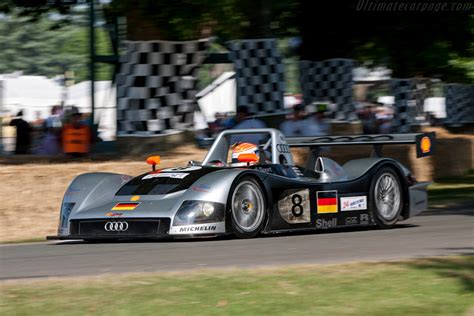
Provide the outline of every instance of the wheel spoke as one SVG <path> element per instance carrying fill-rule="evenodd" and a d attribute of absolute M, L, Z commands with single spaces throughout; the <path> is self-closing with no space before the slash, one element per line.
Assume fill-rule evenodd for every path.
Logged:
<path fill-rule="evenodd" d="M 383 173 L 376 182 L 374 190 L 375 198 L 375 205 L 378 210 L 380 215 L 387 220 L 392 220 L 396 215 L 399 209 L 401 201 L 400 200 L 400 190 L 399 185 L 396 178 L 393 174 L 389 173 Z"/>
<path fill-rule="evenodd" d="M 251 232 L 260 226 L 264 215 L 264 208 L 263 196 L 257 185 L 250 181 L 242 181 L 235 189 L 232 199 L 232 214 L 236 224 L 242 231 Z"/>

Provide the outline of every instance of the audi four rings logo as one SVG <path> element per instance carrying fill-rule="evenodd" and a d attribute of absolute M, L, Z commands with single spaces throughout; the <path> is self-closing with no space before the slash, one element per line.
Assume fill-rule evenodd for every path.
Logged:
<path fill-rule="evenodd" d="M 277 144 L 276 147 L 279 152 L 284 153 L 290 153 L 290 150 L 289 145 L 285 144 Z"/>
<path fill-rule="evenodd" d="M 107 222 L 104 227 L 105 231 L 110 232 L 120 232 L 127 231 L 128 227 L 129 229 L 129 224 L 126 222 L 122 222 L 119 221 L 115 222 Z"/>

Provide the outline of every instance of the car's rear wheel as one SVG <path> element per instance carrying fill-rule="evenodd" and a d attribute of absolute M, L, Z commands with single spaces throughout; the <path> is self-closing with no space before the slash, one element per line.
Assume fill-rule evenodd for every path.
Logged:
<path fill-rule="evenodd" d="M 240 238 L 251 238 L 257 235 L 262 230 L 266 216 L 266 207 L 265 196 L 260 186 L 256 180 L 250 177 L 244 177 L 237 182 L 230 195 L 230 219 L 232 228 L 236 236 Z"/>
<path fill-rule="evenodd" d="M 382 167 L 375 175 L 371 183 L 370 196 L 370 204 L 374 220 L 377 225 L 382 228 L 389 228 L 396 224 L 400 216 L 403 206 L 403 196 L 402 187 L 397 173 L 390 167 Z"/>

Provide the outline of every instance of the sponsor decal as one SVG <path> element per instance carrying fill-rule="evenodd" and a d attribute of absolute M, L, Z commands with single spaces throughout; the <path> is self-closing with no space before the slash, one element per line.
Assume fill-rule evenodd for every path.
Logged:
<path fill-rule="evenodd" d="M 204 184 L 200 184 L 198 185 L 192 186 L 192 190 L 195 191 L 199 192 L 208 193 L 210 191 L 211 187 L 208 185 Z"/>
<path fill-rule="evenodd" d="M 272 167 L 264 167 L 258 166 L 254 169 L 260 171 L 260 172 L 269 173 L 273 173 L 272 169 L 270 168 Z"/>
<path fill-rule="evenodd" d="M 282 197 L 278 202 L 278 210 L 280 215 L 286 222 L 291 224 L 302 223 L 306 223 L 310 222 L 310 208 L 309 189 L 303 190 L 287 190 L 283 192 Z"/>
<path fill-rule="evenodd" d="M 192 225 L 176 226 L 172 226 L 170 230 L 170 235 L 177 235 L 181 234 L 181 235 L 204 234 L 221 233 L 225 232 L 225 225 L 224 221 L 219 223 L 201 224 Z"/>
<path fill-rule="evenodd" d="M 110 212 L 106 213 L 106 216 L 110 217 L 121 216 L 123 215 L 123 213 L 115 212 Z"/>
<path fill-rule="evenodd" d="M 290 153 L 290 149 L 289 145 L 285 144 L 277 144 L 276 146 L 277 150 L 281 153 Z"/>
<path fill-rule="evenodd" d="M 356 196 L 352 197 L 341 197 L 340 199 L 341 211 L 365 210 L 367 209 L 367 200 L 366 196 Z"/>
<path fill-rule="evenodd" d="M 338 211 L 337 195 L 337 191 L 333 190 L 335 191 L 318 191 L 317 194 L 317 213 L 319 214 L 332 213 L 337 213 Z"/>
<path fill-rule="evenodd" d="M 369 225 L 371 221 L 370 218 L 369 214 L 361 214 L 360 217 L 360 224 L 363 225 Z"/>
<path fill-rule="evenodd" d="M 302 177 L 303 175 L 303 174 L 298 167 L 294 166 L 292 168 L 293 170 L 297 175 L 298 176 Z"/>
<path fill-rule="evenodd" d="M 143 177 L 142 180 L 145 180 L 155 178 L 160 178 L 165 177 L 178 179 L 182 179 L 186 177 L 190 173 L 158 173 L 154 174 L 149 174 Z"/>
<path fill-rule="evenodd" d="M 418 134 L 416 137 L 416 148 L 417 158 L 421 157 L 425 157 L 430 155 L 434 153 L 435 149 L 435 136 L 436 138 L 435 132 L 432 132 L 428 133 Z"/>
<path fill-rule="evenodd" d="M 115 211 L 128 211 L 133 210 L 141 203 L 137 202 L 130 202 L 126 203 L 118 203 L 110 210 Z"/>
<path fill-rule="evenodd" d="M 203 167 L 199 166 L 188 166 L 186 167 L 179 167 L 163 169 L 160 171 L 167 172 L 177 172 L 184 171 L 184 172 L 200 170 Z"/>
<path fill-rule="evenodd" d="M 107 222 L 104 226 L 104 230 L 108 232 L 123 232 L 128 230 L 129 226 L 130 225 L 126 222 L 124 221 L 120 222 L 115 221 L 111 222 Z"/>
<path fill-rule="evenodd" d="M 424 136 L 421 140 L 420 146 L 422 153 L 429 153 L 431 149 L 431 141 L 429 137 L 428 136 Z"/>
<path fill-rule="evenodd" d="M 128 182 L 130 179 L 134 178 L 133 177 L 125 175 L 121 175 L 122 184 Z"/>
<path fill-rule="evenodd" d="M 131 196 L 130 201 L 136 201 L 140 200 L 141 196 L 137 195 L 136 195 L 132 197 Z"/>
<path fill-rule="evenodd" d="M 347 225 L 357 225 L 358 223 L 358 217 L 356 216 L 349 216 L 351 217 L 346 217 L 344 220 L 344 224 Z"/>
<path fill-rule="evenodd" d="M 330 228 L 334 228 L 337 227 L 337 218 L 333 218 L 329 220 L 321 219 L 317 219 L 316 224 L 316 228 L 326 229 Z"/>

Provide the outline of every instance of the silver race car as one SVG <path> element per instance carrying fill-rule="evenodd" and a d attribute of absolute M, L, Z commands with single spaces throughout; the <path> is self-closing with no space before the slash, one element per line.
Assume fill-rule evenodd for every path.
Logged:
<path fill-rule="evenodd" d="M 241 238 L 249 238 L 261 233 L 267 234 L 297 230 L 311 230 L 353 226 L 376 225 L 387 228 L 426 209 L 427 205 L 427 182 L 418 183 L 408 169 L 395 160 L 382 157 L 382 146 L 393 144 L 415 144 L 420 157 L 433 153 L 435 133 L 308 137 L 287 138 L 277 129 L 255 129 L 250 130 L 226 130 L 219 135 L 202 162 L 191 161 L 184 167 L 157 169 L 159 156 L 150 157 L 147 162 L 152 165 L 152 170 L 136 177 L 121 174 L 105 173 L 91 173 L 83 174 L 74 179 L 65 193 L 61 207 L 58 234 L 47 239 L 78 239 L 91 240 L 108 239 L 161 238 L 185 236 L 212 236 L 222 234 L 233 234 Z M 374 149 L 370 158 L 351 160 L 342 166 L 330 159 L 319 155 L 322 150 L 334 146 L 350 146 L 355 149 L 359 145 L 373 145 Z M 306 167 L 294 165 L 290 147 L 308 147 L 310 151 Z M 259 136 L 259 145 L 238 141 L 248 136 Z"/>

